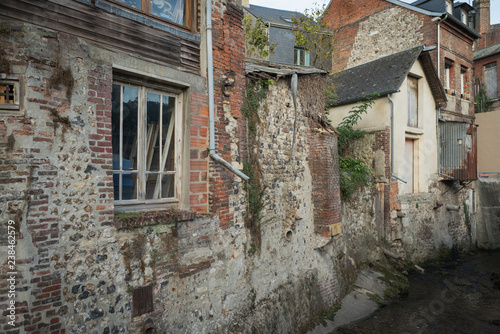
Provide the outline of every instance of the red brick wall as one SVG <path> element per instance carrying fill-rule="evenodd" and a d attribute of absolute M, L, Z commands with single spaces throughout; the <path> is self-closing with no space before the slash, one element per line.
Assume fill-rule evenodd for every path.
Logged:
<path fill-rule="evenodd" d="M 473 40 L 471 38 L 461 34 L 457 34 L 457 32 L 447 24 L 441 23 L 441 62 L 440 66 L 441 78 L 444 79 L 445 58 L 449 59 L 453 61 L 453 65 L 450 72 L 450 88 L 456 90 L 456 104 L 454 108 L 455 112 L 469 114 L 473 114 L 473 110 L 474 90 L 472 89 L 473 77 L 472 71 L 473 67 L 472 58 L 473 58 L 472 49 Z M 461 68 L 467 68 L 465 93 L 470 94 L 469 110 L 462 110 L 462 103 L 463 99 L 460 98 L 461 86 Z M 449 105 L 443 110 L 448 110 L 454 106 Z"/>
<path fill-rule="evenodd" d="M 316 132 L 313 121 L 311 121 L 311 127 L 309 135 L 310 150 L 309 154 L 309 158 L 312 180 L 312 197 L 314 205 L 314 222 L 315 232 L 325 237 L 330 237 L 329 225 L 341 222 L 341 215 L 338 167 L 337 144 L 337 139 L 335 135 L 327 133 Z"/>
<path fill-rule="evenodd" d="M 486 47 L 500 43 L 500 27 L 495 28 L 497 29 L 492 29 L 486 32 L 481 40 L 482 41 L 484 41 L 484 47 Z"/>
<path fill-rule="evenodd" d="M 215 130 L 216 152 L 228 162 L 239 159 L 241 163 L 242 157 L 233 156 L 238 152 L 231 152 L 231 135 L 237 138 L 245 138 L 244 131 L 245 127 L 241 114 L 241 106 L 245 93 L 245 53 L 244 34 L 242 25 L 243 13 L 242 9 L 230 1 L 221 16 L 220 11 L 214 10 L 213 21 L 214 82 L 215 86 L 215 107 L 216 111 Z M 235 175 L 223 166 L 210 161 L 210 212 L 219 216 L 221 223 L 221 228 L 225 229 L 231 226 L 234 220 L 233 214 L 230 210 L 229 196 L 235 192 Z M 228 120 L 225 110 L 238 122 L 236 133 L 229 134 L 225 131 Z M 225 90 L 228 96 L 222 95 L 222 88 L 225 81 L 234 74 L 235 85 Z M 244 151 L 244 147 L 240 147 L 240 152 Z"/>
<path fill-rule="evenodd" d="M 499 97 L 500 95 L 500 53 L 492 56 L 478 60 L 474 62 L 474 78 L 476 85 L 480 79 L 480 83 L 484 83 L 484 65 L 494 62 L 496 62 L 497 66 L 497 97 Z M 500 101 L 495 101 L 492 106 L 492 109 L 496 109 L 500 108 Z"/>
<path fill-rule="evenodd" d="M 190 139 L 191 143 L 190 150 L 190 195 L 189 197 L 190 209 L 198 213 L 208 213 L 208 124 L 209 120 L 208 111 L 208 96 L 204 94 L 199 94 L 193 93 L 190 97 L 191 102 L 190 111 L 191 122 L 190 127 Z"/>
<path fill-rule="evenodd" d="M 363 19 L 367 16 L 392 6 L 393 5 L 383 0 L 332 0 L 327 10 L 327 13 L 322 21 L 327 22 L 327 26 L 335 30 Z"/>
<path fill-rule="evenodd" d="M 368 16 L 392 5 L 384 0 L 332 0 L 322 21 L 326 22 L 328 27 L 335 30 L 336 34 L 334 48 L 332 68 L 333 72 L 339 71 L 345 69 L 348 63 L 356 36 L 361 22 L 367 19 Z"/>

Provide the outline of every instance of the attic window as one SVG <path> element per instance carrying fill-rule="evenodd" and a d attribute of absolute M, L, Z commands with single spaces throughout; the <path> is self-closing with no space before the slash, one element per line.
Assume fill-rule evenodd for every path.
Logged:
<path fill-rule="evenodd" d="M 293 22 L 292 18 L 288 17 L 281 17 L 282 19 L 283 20 L 288 23 L 293 23 Z"/>
<path fill-rule="evenodd" d="M 446 11 L 451 14 L 453 13 L 453 1 L 447 0 L 446 3 Z"/>
<path fill-rule="evenodd" d="M 463 8 L 461 11 L 461 19 L 462 23 L 466 24 L 467 26 L 467 13 Z"/>
<path fill-rule="evenodd" d="M 294 64 L 297 65 L 306 66 L 310 66 L 310 51 L 302 47 L 299 47 L 295 46 L 294 49 Z"/>

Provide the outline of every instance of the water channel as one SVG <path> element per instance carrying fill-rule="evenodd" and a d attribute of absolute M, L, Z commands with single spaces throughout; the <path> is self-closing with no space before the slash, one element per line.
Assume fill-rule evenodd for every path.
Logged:
<path fill-rule="evenodd" d="M 448 262 L 434 263 L 425 267 L 425 273 L 413 272 L 409 274 L 410 288 L 408 294 L 382 308 L 370 317 L 362 321 L 337 328 L 332 334 L 393 334 L 439 333 L 446 334 L 458 333 L 471 334 L 500 334 L 500 250 L 458 256 Z"/>

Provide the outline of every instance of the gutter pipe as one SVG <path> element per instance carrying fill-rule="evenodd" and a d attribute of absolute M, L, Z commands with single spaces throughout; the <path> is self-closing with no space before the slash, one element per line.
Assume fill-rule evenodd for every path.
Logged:
<path fill-rule="evenodd" d="M 440 136 L 439 121 L 440 119 L 441 109 L 437 107 L 436 114 L 437 112 L 436 123 L 436 131 L 438 147 L 437 161 L 438 167 L 438 175 L 444 176 L 448 178 L 455 179 L 448 175 L 441 173 L 441 158 L 440 149 L 441 145 Z M 437 65 L 438 79 L 440 80 L 441 76 L 440 67 L 441 67 L 440 48 L 440 26 L 441 22 L 445 20 L 448 16 L 448 13 L 445 13 L 443 17 L 437 21 Z"/>
<path fill-rule="evenodd" d="M 245 180 L 249 180 L 249 177 L 240 171 L 228 162 L 218 155 L 215 151 L 215 108 L 214 99 L 213 58 L 212 29 L 212 4 L 211 0 L 206 0 L 206 33 L 207 55 L 207 67 L 208 91 L 209 113 L 209 155 L 216 162 L 221 164 L 235 174 Z"/>

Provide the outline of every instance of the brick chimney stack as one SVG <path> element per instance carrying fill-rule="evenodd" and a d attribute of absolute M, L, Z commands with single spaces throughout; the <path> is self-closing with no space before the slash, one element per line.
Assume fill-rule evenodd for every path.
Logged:
<path fill-rule="evenodd" d="M 485 48 L 485 32 L 490 29 L 490 0 L 474 0 L 474 6 L 476 13 L 475 27 L 476 31 L 480 33 L 484 37 L 479 40 L 479 48 Z"/>

